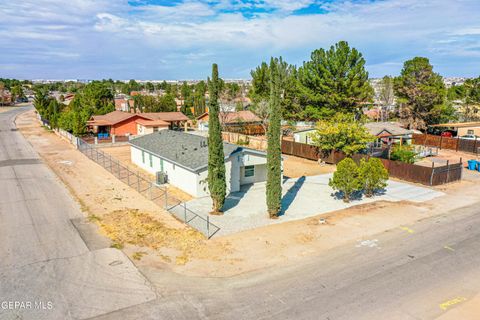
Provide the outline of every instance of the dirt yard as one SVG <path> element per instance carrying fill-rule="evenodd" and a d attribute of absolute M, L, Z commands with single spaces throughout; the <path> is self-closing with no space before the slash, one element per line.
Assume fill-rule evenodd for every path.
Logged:
<path fill-rule="evenodd" d="M 194 276 L 223 277 L 297 261 L 343 244 L 352 243 L 383 231 L 411 224 L 420 219 L 440 214 L 444 211 L 470 204 L 479 200 L 470 180 L 442 187 L 448 195 L 423 204 L 378 202 L 297 221 L 277 224 L 222 237 L 206 240 L 195 231 L 176 220 L 169 214 L 118 180 L 111 174 L 76 150 L 66 141 L 41 127 L 32 110 L 17 117 L 17 125 L 23 134 L 76 198 L 91 221 L 99 225 L 103 233 L 112 240 L 112 246 L 122 249 L 137 265 L 171 269 L 176 272 Z M 292 175 L 317 174 L 324 170 L 318 164 L 285 156 L 286 171 Z"/>
<path fill-rule="evenodd" d="M 290 178 L 297 178 L 303 176 L 310 176 L 328 173 L 334 172 L 336 167 L 333 165 L 324 164 L 320 164 L 316 161 L 306 159 L 288 155 L 283 155 L 284 162 L 283 160 L 284 175 Z"/>
<path fill-rule="evenodd" d="M 132 171 L 136 171 L 140 172 L 154 180 L 155 176 L 147 171 L 144 170 L 131 162 L 130 151 L 130 146 L 124 145 L 125 146 L 107 147 L 102 147 L 101 150 L 109 154 L 113 157 L 118 160 L 123 164 L 130 168 Z M 171 185 L 167 184 L 165 185 L 168 189 L 168 194 L 183 202 L 191 200 L 193 197 L 181 190 Z"/>
<path fill-rule="evenodd" d="M 477 155 L 469 153 L 461 152 L 457 152 L 454 150 L 441 149 L 443 150 L 439 150 L 439 154 L 436 156 L 423 158 L 421 161 L 416 162 L 416 164 L 427 166 L 432 166 L 432 163 L 435 163 L 435 166 L 443 166 L 447 164 L 447 160 L 451 164 L 457 163 L 462 161 L 465 167 L 467 166 L 467 160 L 473 159 L 480 160 L 480 159 Z"/>

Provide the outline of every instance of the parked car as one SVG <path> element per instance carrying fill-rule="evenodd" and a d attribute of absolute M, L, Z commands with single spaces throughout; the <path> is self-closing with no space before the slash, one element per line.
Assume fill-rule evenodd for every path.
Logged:
<path fill-rule="evenodd" d="M 471 140 L 475 140 L 479 137 L 478 136 L 471 134 L 466 134 L 468 135 L 464 135 L 460 137 L 460 139 Z"/>
<path fill-rule="evenodd" d="M 444 137 L 453 137 L 453 136 L 452 132 L 448 131 L 445 131 L 441 133 L 441 136 Z"/>

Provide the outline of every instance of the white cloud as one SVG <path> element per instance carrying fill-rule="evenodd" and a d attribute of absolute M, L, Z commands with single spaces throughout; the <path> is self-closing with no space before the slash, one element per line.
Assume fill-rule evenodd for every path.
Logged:
<path fill-rule="evenodd" d="M 330 2 L 311 0 L 222 0 L 213 2 L 208 0 L 186 0 L 176 5 L 164 6 L 150 4 L 131 6 L 127 1 L 89 0 L 72 0 L 67 3 L 62 0 L 29 0 L 25 1 L 9 1 L 0 6 L 0 44 L 4 47 L 33 51 L 31 61 L 36 62 L 34 51 L 61 52 L 56 61 L 76 59 L 95 72 L 125 72 L 128 63 L 128 72 L 169 72 L 169 77 L 182 77 L 185 72 L 195 78 L 204 73 L 210 63 L 217 60 L 226 64 L 225 69 L 232 77 L 249 76 L 245 71 L 272 55 L 283 55 L 288 61 L 298 64 L 307 59 L 312 49 L 327 47 L 340 40 L 346 40 L 363 52 L 374 75 L 381 75 L 382 71 L 390 73 L 406 59 L 416 55 L 430 56 L 445 72 L 461 74 L 471 69 L 472 59 L 478 59 L 480 49 L 480 3 L 476 0 L 459 0 L 454 2 L 447 0 L 386 0 L 336 1 Z M 291 13 L 313 5 L 319 6 L 328 13 L 296 15 Z M 0 53 L 1 60 L 21 61 L 11 49 Z M 160 66 L 158 70 L 144 67 L 143 63 Z M 48 65 L 41 69 L 43 58 L 39 63 L 39 70 L 48 70 Z M 188 70 L 183 66 L 186 60 L 189 66 Z"/>

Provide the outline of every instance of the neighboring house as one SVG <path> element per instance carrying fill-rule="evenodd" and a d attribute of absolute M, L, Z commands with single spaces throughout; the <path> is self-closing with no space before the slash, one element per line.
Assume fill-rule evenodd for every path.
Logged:
<path fill-rule="evenodd" d="M 260 126 L 261 128 L 262 120 L 252 112 L 248 110 L 232 112 L 219 112 L 219 119 L 222 126 L 226 131 L 235 131 L 235 129 L 240 129 L 245 127 Z M 198 127 L 199 131 L 207 131 L 208 127 L 209 113 L 207 112 L 197 117 Z"/>
<path fill-rule="evenodd" d="M 396 143 L 401 141 L 408 143 L 411 141 L 413 133 L 419 133 L 415 130 L 410 130 L 403 128 L 401 124 L 397 122 L 370 122 L 365 124 L 365 126 L 370 133 L 371 134 L 378 137 L 382 142 L 387 143 Z"/>
<path fill-rule="evenodd" d="M 119 111 L 114 111 L 104 115 L 95 115 L 86 123 L 92 133 L 106 133 L 110 135 L 132 135 L 145 134 L 164 129 L 180 128 L 190 119 L 180 112 L 169 112 L 147 113 L 131 113 Z"/>
<path fill-rule="evenodd" d="M 408 142 L 412 137 L 412 133 L 418 133 L 414 130 L 409 130 L 402 127 L 399 123 L 395 122 L 370 122 L 365 124 L 366 129 L 373 135 L 378 137 L 378 139 L 386 143 L 397 142 L 401 140 Z M 306 129 L 297 131 L 293 133 L 294 141 L 300 143 L 313 144 L 311 136 L 316 130 L 315 128 L 308 128 Z"/>
<path fill-rule="evenodd" d="M 429 126 L 431 127 L 435 127 L 447 129 L 449 128 L 457 131 L 457 136 L 460 137 L 467 135 L 471 135 L 480 136 L 480 122 L 462 122 L 460 123 L 449 123 L 433 125 Z"/>
<path fill-rule="evenodd" d="M 116 98 L 114 99 L 115 105 L 115 110 L 120 111 L 129 112 L 130 110 L 130 109 L 134 107 L 134 103 L 133 99 L 125 97 L 120 97 L 122 98 Z"/>
<path fill-rule="evenodd" d="M 300 143 L 308 144 L 312 144 L 313 143 L 312 141 L 311 134 L 315 132 L 317 130 L 314 128 L 306 128 L 306 129 L 295 131 L 293 134 L 294 141 Z"/>
<path fill-rule="evenodd" d="M 131 161 L 138 166 L 151 173 L 163 172 L 167 177 L 167 182 L 189 194 L 196 197 L 203 197 L 209 194 L 206 180 L 208 173 L 208 149 L 207 138 L 179 131 L 163 130 L 158 132 L 138 137 L 130 141 L 131 149 Z M 242 185 L 266 181 L 266 153 L 264 152 L 245 148 L 224 142 L 227 192 L 239 192 Z"/>
<path fill-rule="evenodd" d="M 62 102 L 65 105 L 69 105 L 73 100 L 75 96 L 75 94 L 71 93 L 69 93 L 64 95 L 64 98 Z"/>

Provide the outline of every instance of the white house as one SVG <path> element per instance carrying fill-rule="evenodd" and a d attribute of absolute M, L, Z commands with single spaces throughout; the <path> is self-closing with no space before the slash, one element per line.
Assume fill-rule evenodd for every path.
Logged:
<path fill-rule="evenodd" d="M 135 138 L 130 141 L 132 162 L 152 174 L 162 172 L 166 174 L 168 183 L 195 197 L 203 197 L 209 194 L 206 180 L 208 172 L 208 151 L 207 138 L 200 136 L 178 131 L 166 130 L 156 132 Z M 226 174 L 227 192 L 239 192 L 242 185 L 266 181 L 266 152 L 249 149 L 224 142 L 224 147 Z"/>
<path fill-rule="evenodd" d="M 312 144 L 312 140 L 311 135 L 317 130 L 314 128 L 308 128 L 306 129 L 301 130 L 293 132 L 294 141 L 300 143 L 308 144 Z"/>

